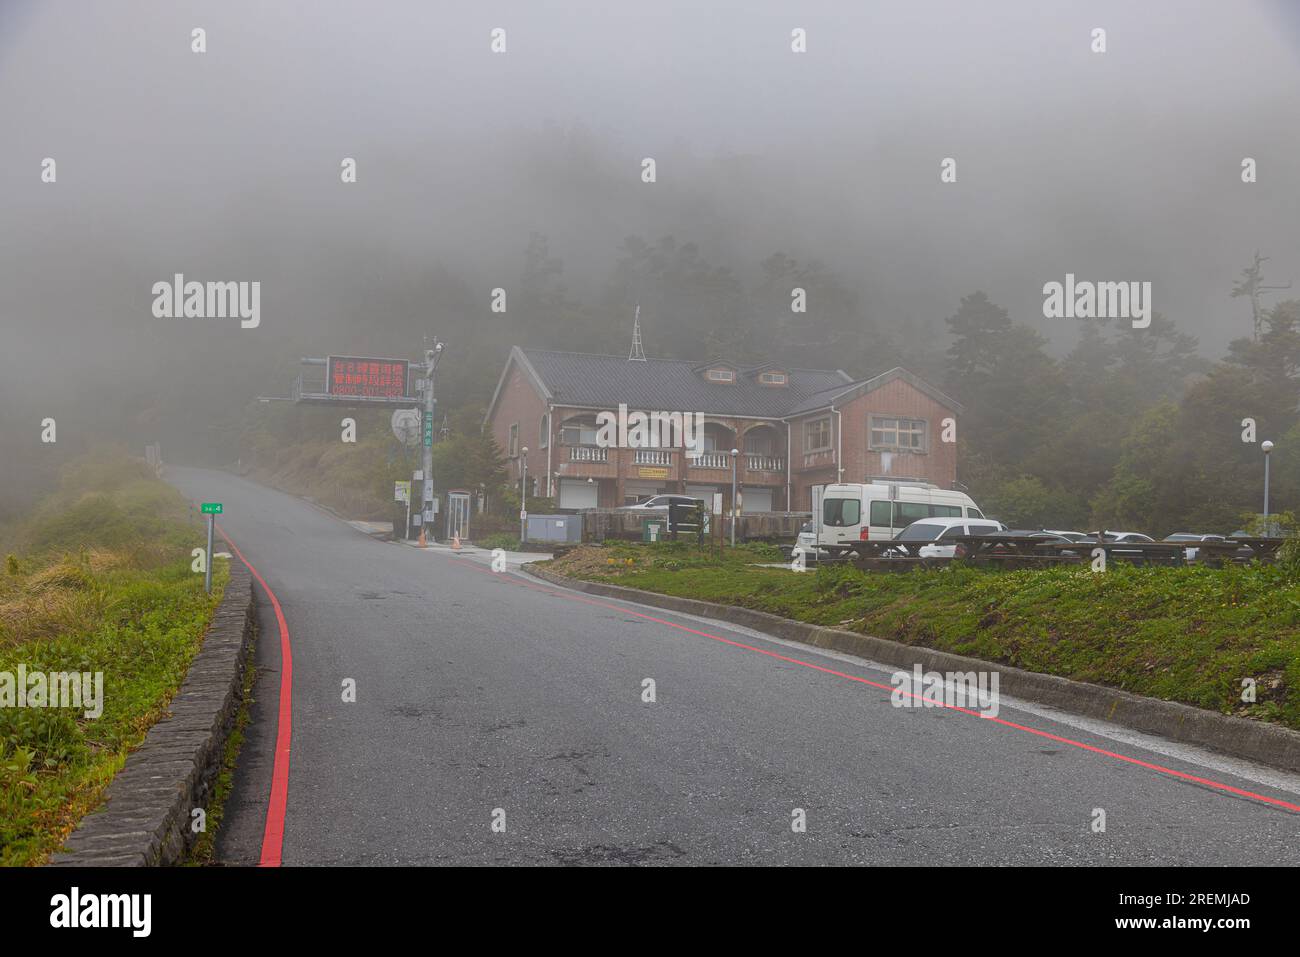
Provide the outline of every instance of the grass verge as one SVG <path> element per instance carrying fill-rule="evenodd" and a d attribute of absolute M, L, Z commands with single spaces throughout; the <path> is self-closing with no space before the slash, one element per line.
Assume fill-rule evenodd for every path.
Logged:
<path fill-rule="evenodd" d="M 847 565 L 828 566 L 801 574 L 780 568 L 753 567 L 753 557 L 739 548 L 718 559 L 681 544 L 585 546 L 544 565 L 562 575 L 759 610 L 793 619 L 850 630 L 1181 703 L 1300 730 L 1300 566 L 1290 563 L 1212 568 L 1135 567 L 1115 562 L 1105 574 L 1093 574 L 1086 566 L 1008 572 L 955 566 L 940 570 L 869 574 Z M 1244 681 L 1253 681 L 1254 701 L 1243 701 Z"/>
<path fill-rule="evenodd" d="M 165 712 L 199 647 L 228 578 L 228 563 L 215 563 L 212 596 L 204 592 L 202 575 L 192 572 L 189 549 L 201 543 L 200 527 L 181 495 L 154 476 L 142 462 L 122 454 L 100 452 L 65 469 L 60 487 L 20 528 L 8 530 L 10 551 L 0 581 L 0 865 L 41 864 L 102 798 L 103 791 L 150 728 Z M 16 685 L 20 668 L 28 674 L 59 672 L 102 674 L 102 714 L 87 717 L 87 708 L 17 706 Z"/>

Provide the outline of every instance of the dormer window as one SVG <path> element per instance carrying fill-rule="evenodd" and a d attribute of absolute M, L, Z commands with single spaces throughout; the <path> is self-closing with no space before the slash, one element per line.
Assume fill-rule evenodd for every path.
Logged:
<path fill-rule="evenodd" d="M 764 385 L 777 386 L 783 386 L 787 385 L 787 376 L 784 372 L 776 371 L 765 371 L 760 374 L 759 379 L 760 383 Z"/>
<path fill-rule="evenodd" d="M 709 381 L 723 383 L 733 383 L 735 380 L 735 371 L 727 368 L 715 367 L 707 370 L 706 377 Z"/>

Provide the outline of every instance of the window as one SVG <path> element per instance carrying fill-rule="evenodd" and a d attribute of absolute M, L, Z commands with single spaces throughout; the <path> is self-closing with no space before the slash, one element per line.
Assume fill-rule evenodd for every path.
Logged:
<path fill-rule="evenodd" d="M 735 373 L 731 369 L 713 368 L 706 371 L 706 377 L 711 381 L 729 383 L 734 381 Z"/>
<path fill-rule="evenodd" d="M 860 511 L 860 501 L 856 499 L 824 499 L 823 504 L 823 523 L 828 526 L 841 527 L 855 526 L 859 523 Z"/>
<path fill-rule="evenodd" d="M 979 509 L 972 507 L 967 507 L 967 517 L 979 519 L 983 519 L 984 517 L 982 513 Z"/>
<path fill-rule="evenodd" d="M 831 444 L 831 421 L 829 416 L 809 421 L 804 424 L 804 452 L 810 452 L 817 451 L 829 448 Z"/>
<path fill-rule="evenodd" d="M 929 503 L 896 502 L 895 507 L 895 527 L 903 527 L 920 520 L 931 517 Z"/>
<path fill-rule="evenodd" d="M 875 527 L 892 527 L 896 529 L 905 528 L 914 522 L 929 518 L 962 518 L 962 510 L 960 506 L 939 505 L 922 503 L 894 502 L 879 500 L 871 502 L 870 511 L 870 524 Z M 893 507 L 891 522 L 891 503 Z"/>
<path fill-rule="evenodd" d="M 596 445 L 597 429 L 594 425 L 578 424 L 562 426 L 560 433 L 561 443 L 567 446 L 587 445 L 592 446 Z"/>
<path fill-rule="evenodd" d="M 926 451 L 926 420 L 870 416 L 870 449 Z"/>
<path fill-rule="evenodd" d="M 785 373 L 781 372 L 764 372 L 760 374 L 760 383 L 767 385 L 787 385 L 787 377 Z"/>
<path fill-rule="evenodd" d="M 917 522 L 909 526 L 895 538 L 900 541 L 923 542 L 935 540 L 941 531 L 941 526 L 927 523 Z"/>
<path fill-rule="evenodd" d="M 964 526 L 956 525 L 949 528 L 939 536 L 941 540 L 951 540 L 966 534 L 966 530 Z"/>
<path fill-rule="evenodd" d="M 550 427 L 550 414 L 548 413 L 543 415 L 541 421 L 539 429 L 539 448 L 547 448 L 549 443 Z"/>
<path fill-rule="evenodd" d="M 518 436 L 519 428 L 518 423 L 514 423 L 510 425 L 508 445 L 508 457 L 517 457 L 519 448 Z"/>

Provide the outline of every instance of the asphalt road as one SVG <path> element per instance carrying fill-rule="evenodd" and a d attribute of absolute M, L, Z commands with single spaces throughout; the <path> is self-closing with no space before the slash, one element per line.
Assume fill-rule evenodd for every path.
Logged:
<path fill-rule="evenodd" d="M 282 853 L 284 865 L 427 864 L 806 864 L 1063 865 L 1300 864 L 1300 814 L 959 712 L 891 706 L 888 691 L 750 649 L 760 649 L 888 685 L 888 675 L 870 663 L 655 609 L 563 590 L 509 569 L 497 574 L 475 559 L 376 541 L 292 496 L 223 473 L 172 467 L 167 477 L 192 499 L 225 503 L 222 527 L 281 600 L 293 650 L 292 744 Z M 259 593 L 261 630 L 253 717 L 217 850 L 227 864 L 256 864 L 261 854 L 271 783 L 280 680 L 279 633 L 268 601 Z M 999 716 L 1019 724 L 1261 795 L 1300 805 L 1300 779 L 1100 725 L 1004 705 Z M 356 680 L 357 702 L 342 701 L 344 679 Z M 656 702 L 642 702 L 645 678 L 655 681 Z M 795 808 L 805 811 L 806 832 L 791 828 Z M 1105 832 L 1094 832 L 1095 808 L 1105 811 Z M 497 808 L 504 812 L 505 832 L 491 828 Z"/>

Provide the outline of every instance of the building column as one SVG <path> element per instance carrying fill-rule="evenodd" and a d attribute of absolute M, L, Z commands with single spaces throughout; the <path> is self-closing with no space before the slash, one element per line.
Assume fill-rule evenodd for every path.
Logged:
<path fill-rule="evenodd" d="M 613 458 L 616 472 L 615 487 L 615 507 L 621 507 L 624 502 L 625 481 L 624 470 L 625 462 L 623 449 L 615 447 L 610 450 Z"/>

